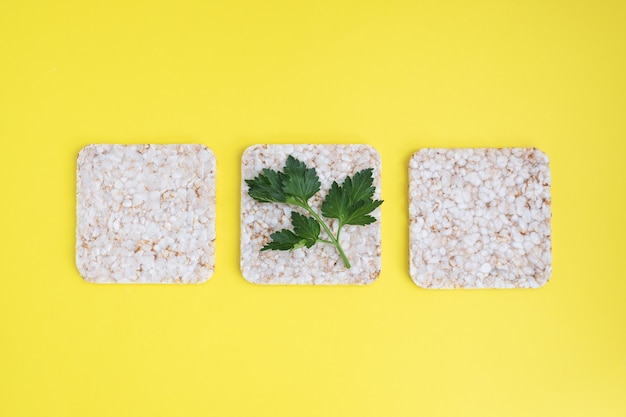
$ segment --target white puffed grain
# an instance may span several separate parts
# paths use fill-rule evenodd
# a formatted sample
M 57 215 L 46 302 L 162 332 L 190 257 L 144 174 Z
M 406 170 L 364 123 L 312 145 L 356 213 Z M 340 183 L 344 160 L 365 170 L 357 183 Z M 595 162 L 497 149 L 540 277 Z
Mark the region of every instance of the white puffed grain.
M 478 148 L 474 149 L 424 149 L 414 154 L 409 165 L 410 267 L 411 277 L 417 285 L 427 288 L 488 288 L 539 287 L 545 285 L 551 274 L 551 220 L 550 175 L 547 155 L 534 148 Z M 439 250 L 433 255 L 432 248 Z
M 206 280 L 213 274 L 215 253 L 215 158 L 211 150 L 201 145 L 88 145 L 79 152 L 77 164 L 77 204 L 76 259 L 77 268 L 85 280 L 98 283 L 198 283 Z

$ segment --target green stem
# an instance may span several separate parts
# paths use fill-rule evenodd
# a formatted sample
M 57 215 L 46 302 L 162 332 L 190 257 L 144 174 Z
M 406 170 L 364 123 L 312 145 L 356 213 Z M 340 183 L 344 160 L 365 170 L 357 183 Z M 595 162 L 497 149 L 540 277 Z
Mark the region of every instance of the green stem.
M 346 268 L 350 270 L 351 265 L 348 259 L 339 242 L 339 233 L 342 225 L 339 226 L 336 237 L 330 229 L 317 213 L 309 206 L 306 201 L 302 206 L 306 211 L 310 213 L 319 224 L 323 227 L 325 231 L 328 235 L 331 241 L 319 240 L 323 242 L 331 244 L 337 249 Z
M 340 238 L 340 233 L 342 226 L 343 228 L 343 223 L 342 225 L 340 221 L 336 235 L 336 239 L 338 243 Z

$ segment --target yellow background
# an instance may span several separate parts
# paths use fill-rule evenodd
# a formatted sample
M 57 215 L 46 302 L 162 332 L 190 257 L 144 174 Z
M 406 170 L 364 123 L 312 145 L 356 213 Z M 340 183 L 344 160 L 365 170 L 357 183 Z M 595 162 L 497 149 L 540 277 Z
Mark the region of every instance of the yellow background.
M 626 3 L 622 1 L 201 1 L 45 1 L 3 1 L 0 6 L 0 211 L 0 416 L 626 416 L 626 236 Z M 418 289 L 408 276 L 407 166 L 411 154 L 422 147 L 537 146 L 550 156 L 553 181 L 553 276 L 546 287 L 536 290 L 438 291 Z M 383 160 L 383 271 L 377 282 L 367 287 L 267 287 L 248 284 L 239 273 L 239 162 L 244 148 L 256 143 L 366 143 L 378 148 Z M 217 259 L 215 274 L 208 283 L 194 286 L 91 285 L 83 282 L 74 266 L 75 157 L 82 145 L 104 143 L 202 143 L 213 149 L 218 160 Z

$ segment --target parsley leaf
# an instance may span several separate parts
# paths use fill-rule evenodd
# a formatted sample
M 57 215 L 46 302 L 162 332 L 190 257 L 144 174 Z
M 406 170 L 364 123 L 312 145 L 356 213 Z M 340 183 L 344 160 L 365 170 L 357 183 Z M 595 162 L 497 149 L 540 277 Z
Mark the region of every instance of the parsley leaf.
M 263 169 L 262 173 L 253 179 L 249 179 L 245 181 L 249 187 L 249 195 L 258 202 L 286 202 L 286 196 L 283 190 L 283 182 L 284 174 L 275 171 L 270 169 Z
M 305 246 L 308 248 L 312 247 L 317 241 L 319 237 L 320 233 L 320 225 L 316 220 L 311 217 L 304 216 L 294 211 L 291 214 L 291 218 L 295 233 L 300 237 L 305 240 Z
M 272 233 L 270 236 L 272 241 L 266 244 L 260 251 L 271 250 L 292 250 L 304 246 L 306 240 L 302 239 L 293 232 L 287 229 L 280 230 L 282 231 Z
M 351 179 L 348 175 L 341 186 L 334 181 L 322 205 L 322 213 L 325 217 L 338 219 L 341 228 L 344 225 L 369 225 L 377 220 L 369 214 L 382 204 L 382 201 L 372 199 L 375 189 L 372 185 L 373 184 L 372 169 L 366 169 L 356 173 Z
M 341 186 L 334 181 L 322 205 L 321 210 L 323 217 L 339 219 L 339 223 L 336 232 L 333 232 L 316 211 L 309 205 L 308 200 L 319 191 L 321 184 L 315 168 L 307 168 L 305 163 L 289 155 L 282 171 L 278 172 L 270 169 L 264 169 L 256 178 L 244 180 L 249 187 L 248 194 L 255 200 L 262 203 L 285 203 L 299 207 L 309 213 L 311 218 L 292 210 L 291 219 L 293 230 L 283 229 L 270 235 L 271 240 L 260 250 L 292 250 L 304 247 L 309 248 L 319 242 L 332 245 L 337 249 L 346 268 L 350 268 L 350 264 L 340 244 L 340 231 L 344 225 L 369 225 L 377 220 L 370 214 L 383 203 L 379 200 L 372 200 L 376 190 L 373 185 L 372 168 L 365 169 L 345 178 Z M 322 228 L 328 236 L 328 240 L 320 238 Z
M 313 218 L 302 215 L 295 211 L 291 213 L 291 219 L 294 231 L 286 229 L 270 234 L 272 240 L 263 247 L 262 251 L 271 249 L 274 250 L 293 250 L 305 246 L 308 248 L 312 247 L 318 241 L 320 232 L 320 225 Z
M 282 173 L 269 169 L 263 169 L 261 174 L 254 178 L 245 181 L 249 187 L 249 195 L 257 201 L 265 203 L 288 203 L 303 207 L 307 206 L 307 201 L 316 193 L 320 190 L 320 181 L 314 168 L 307 168 L 305 164 L 290 155 L 287 160 Z
M 358 172 L 351 178 L 349 176 L 344 180 L 343 187 L 350 199 L 350 203 L 353 204 L 361 200 L 368 200 L 372 198 L 375 192 L 375 187 L 372 186 L 373 182 L 373 177 L 372 175 L 373 169 L 369 168 Z
M 343 218 L 340 218 L 340 223 L 347 225 L 362 225 L 362 226 L 370 224 L 376 221 L 375 217 L 368 215 L 383 203 L 379 200 L 371 200 L 367 201 L 361 200 L 356 203 L 350 206 L 348 215 Z
M 282 190 L 287 196 L 288 202 L 294 204 L 306 202 L 316 193 L 320 190 L 320 181 L 314 168 L 307 169 L 305 164 L 290 155 L 287 159 L 284 169 L 284 178 L 282 186 Z

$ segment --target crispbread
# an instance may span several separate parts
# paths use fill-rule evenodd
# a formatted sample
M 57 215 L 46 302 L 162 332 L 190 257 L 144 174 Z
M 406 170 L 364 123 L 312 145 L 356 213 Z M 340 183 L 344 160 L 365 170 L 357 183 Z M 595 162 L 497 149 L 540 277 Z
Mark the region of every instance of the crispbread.
M 88 145 L 79 152 L 77 164 L 77 200 L 76 265 L 81 275 L 86 281 L 98 283 L 198 283 L 207 280 L 213 274 L 215 253 L 215 185 L 216 163 L 212 151 L 201 145 L 102 145 Z
M 547 156 L 535 148 L 476 148 L 472 149 L 424 149 L 414 154 L 410 162 L 409 175 L 410 215 L 410 275 L 417 285 L 427 288 L 534 288 L 545 285 L 552 271 L 551 246 L 551 206 L 550 191 L 551 179 Z
M 340 243 L 353 266 L 349 269 L 345 267 L 339 255 L 333 246 L 319 243 L 309 248 L 301 248 L 290 251 L 278 251 L 270 250 L 261 252 L 261 248 L 268 242 L 271 233 L 284 228 L 291 229 L 290 217 L 291 210 L 301 210 L 283 203 L 259 203 L 248 196 L 248 187 L 244 180 L 254 178 L 265 168 L 281 171 L 288 156 L 292 155 L 301 160 L 309 167 L 315 167 L 321 183 L 321 190 L 308 202 L 320 214 L 320 206 L 333 181 L 340 183 L 348 176 L 367 168 L 373 168 L 374 185 L 376 189 L 375 198 L 380 199 L 380 156 L 374 148 L 366 145 L 256 145 L 245 150 L 242 159 L 241 205 L 241 253 L 240 264 L 243 277 L 253 283 L 268 284 L 365 284 L 373 282 L 379 275 L 381 266 L 380 207 L 371 214 L 379 221 L 366 226 L 343 226 Z M 336 231 L 336 224 L 333 220 L 331 227 Z

